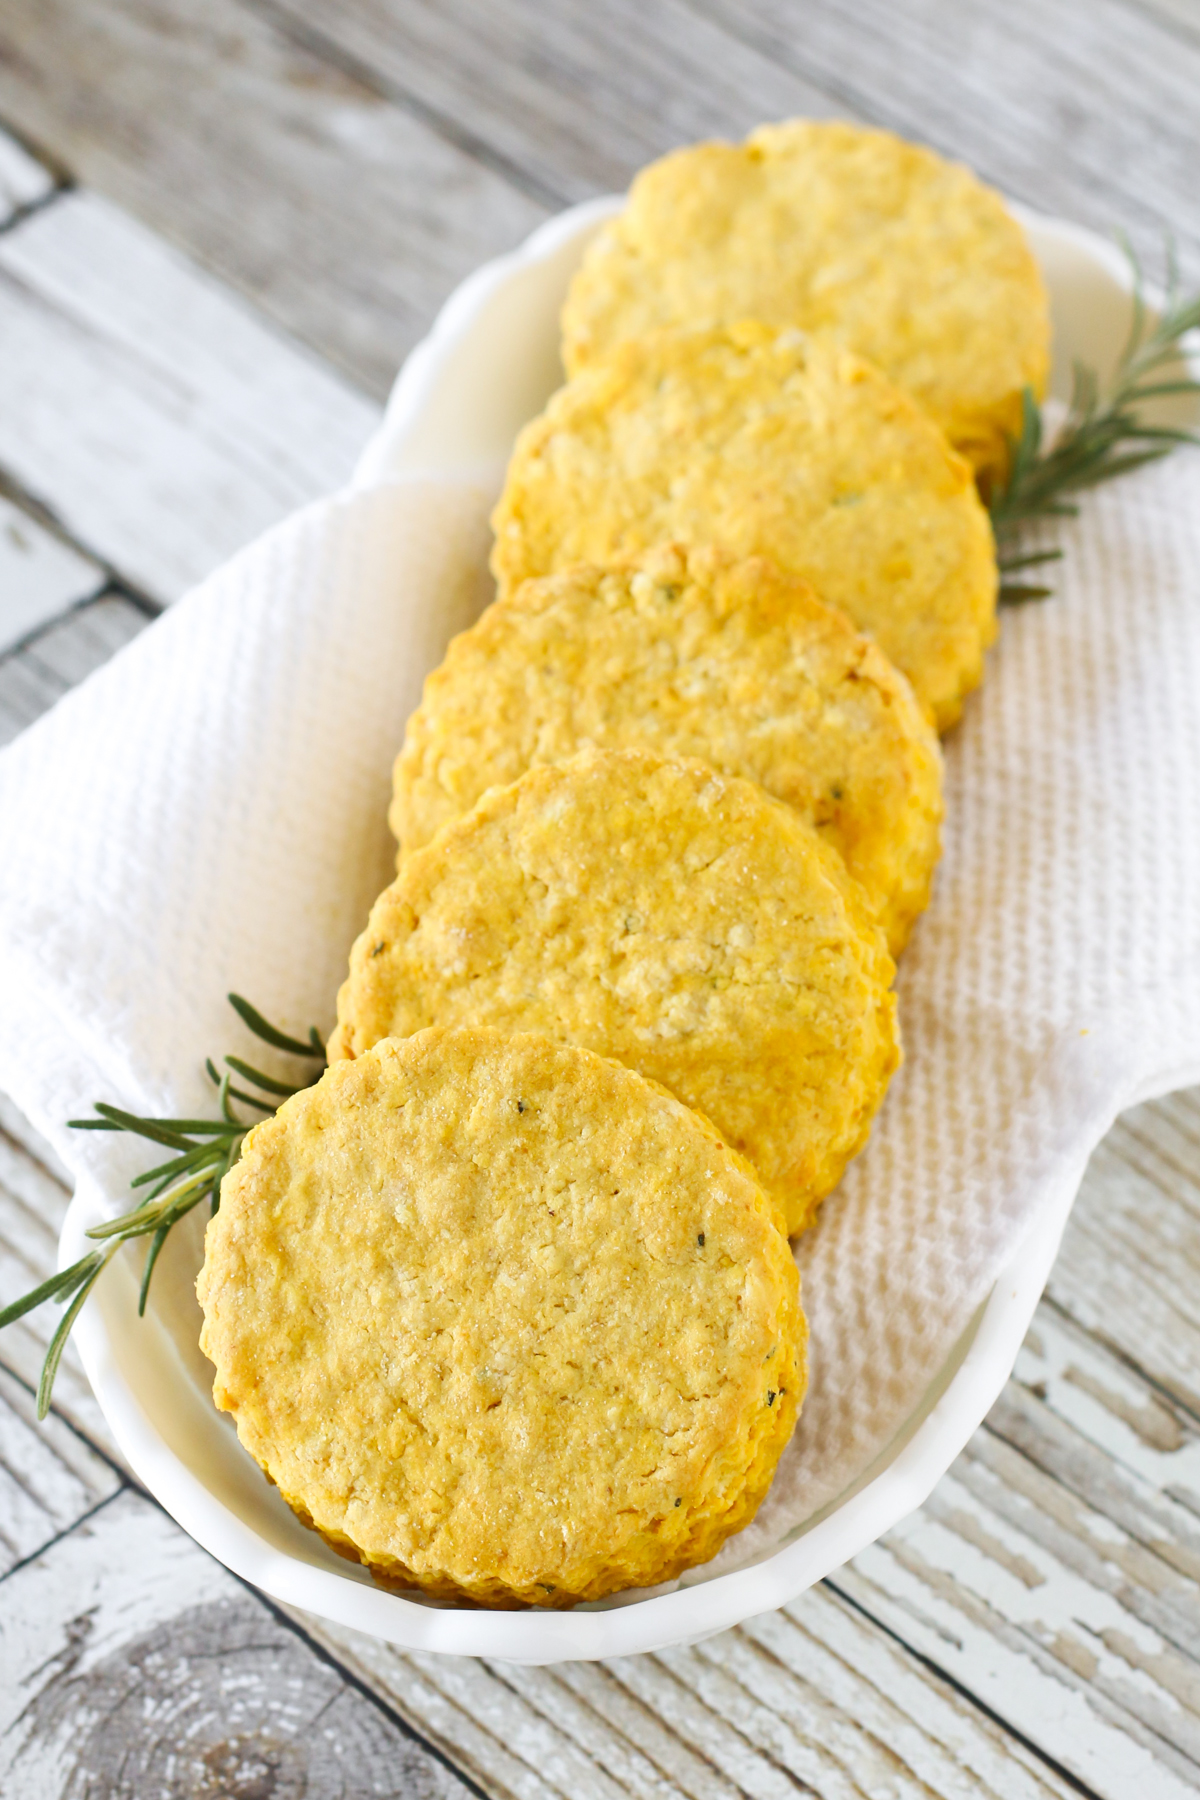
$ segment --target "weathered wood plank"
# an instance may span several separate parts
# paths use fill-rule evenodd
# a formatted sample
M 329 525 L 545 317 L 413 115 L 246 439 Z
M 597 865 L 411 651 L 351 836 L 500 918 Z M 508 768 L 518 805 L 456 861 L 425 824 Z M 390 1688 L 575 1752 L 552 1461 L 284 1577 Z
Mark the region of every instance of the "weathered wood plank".
M 27 667 L 21 653 L 0 662 L 0 746 L 10 741 L 52 705 L 62 691 L 50 684 L 34 669 Z
M 28 1389 L 0 1365 L 0 1577 L 39 1550 L 120 1488 L 121 1478 L 111 1464 L 101 1459 L 70 1426 L 52 1414 L 41 1424 L 37 1423 L 35 1399 Z
M 57 1240 L 69 1198 L 70 1188 L 48 1164 L 52 1159 L 39 1160 L 34 1136 L 8 1101 L 4 1101 L 0 1125 L 0 1306 L 6 1305 L 43 1281 L 56 1267 Z M 119 1453 L 93 1396 L 74 1347 L 69 1343 L 57 1375 L 54 1393 L 54 1409 L 111 1459 L 120 1462 Z M 52 1306 L 41 1308 L 5 1328 L 0 1337 L 0 1362 L 31 1390 L 36 1389 L 46 1348 L 58 1318 Z
M 578 1790 L 582 1780 L 586 1791 L 604 1794 L 637 1796 L 637 1800 L 668 1800 L 679 1791 L 672 1783 L 668 1783 L 640 1749 L 597 1717 L 577 1693 L 556 1678 L 557 1671 L 490 1663 L 489 1672 L 536 1714 L 551 1747 L 561 1735 L 569 1740 L 575 1753 L 569 1764 L 556 1749 L 550 1748 L 550 1762 L 557 1785 L 565 1793 Z M 579 1751 L 590 1763 L 579 1760 Z
M 1160 258 L 1165 234 L 1174 232 L 1188 273 L 1200 273 L 1200 200 L 1195 181 L 1195 95 L 1200 77 L 1200 44 L 1134 5 L 1115 0 L 1047 0 L 1039 6 L 1016 9 L 976 0 L 920 0 L 899 9 L 883 0 L 861 0 L 851 20 L 838 0 L 811 0 L 800 10 L 785 0 L 698 0 L 698 10 L 786 69 L 839 95 L 850 109 L 960 158 L 1017 198 L 1108 232 L 1122 226 L 1147 257 Z
M 68 690 L 140 632 L 150 622 L 147 613 L 124 596 L 110 592 L 58 619 L 30 643 L 0 660 L 0 745 L 9 741 L 30 724 Z
M 518 1767 L 520 1784 L 512 1790 L 525 1800 L 541 1793 L 566 1796 L 582 1792 L 607 1800 L 620 1791 L 601 1766 L 554 1724 L 544 1719 L 486 1665 L 471 1659 L 414 1655 L 403 1659 L 432 1687 L 485 1730 L 491 1741 L 485 1748 L 494 1756 L 494 1746 L 504 1746 Z
M 865 1793 L 904 1791 L 904 1781 L 950 1800 L 962 1795 L 995 1794 L 1006 1800 L 1065 1794 L 1069 1789 L 1059 1775 L 948 1684 L 942 1683 L 825 1584 L 781 1611 L 747 1623 L 742 1634 L 777 1661 L 794 1678 L 787 1718 L 811 1737 L 810 1716 L 829 1717 L 821 1735 L 830 1752 L 855 1773 Z
M 26 647 L 22 660 L 42 671 L 46 679 L 66 691 L 102 665 L 150 624 L 152 615 L 120 593 L 111 592 L 57 620 Z
M 1048 1303 L 1041 1308 L 1019 1357 L 1015 1375 L 989 1417 L 988 1428 L 1068 1489 L 1123 1528 L 1134 1543 L 1148 1548 L 1194 1581 L 1200 1579 L 1200 1423 Z M 1200 1631 L 1200 1620 L 1188 1611 L 1183 1622 L 1188 1632 Z
M 452 286 L 484 258 L 514 244 L 547 214 L 546 200 L 524 192 L 459 146 L 471 134 L 468 114 L 450 137 L 294 40 L 267 14 L 231 0 L 209 0 L 199 9 L 184 0 L 11 0 L 0 17 L 0 114 L 64 160 L 79 178 L 112 197 L 255 300 L 285 328 L 329 357 L 369 391 L 382 398 L 398 364 Z
M 6 224 L 15 214 L 41 202 L 53 192 L 56 183 L 49 170 L 8 133 L 0 130 L 0 227 Z
M 693 1800 L 735 1800 L 815 1791 L 825 1800 L 929 1800 L 1049 1800 L 1072 1791 L 1052 1769 L 825 1587 L 786 1609 L 686 1652 L 535 1670 L 451 1659 L 413 1657 L 316 1620 L 308 1625 L 339 1657 L 401 1709 L 422 1719 L 455 1758 L 524 1800 L 547 1794 L 607 1793 L 610 1780 L 637 1796 L 681 1795 Z
M 1005 1715 L 1025 1736 L 1108 1797 L 1193 1791 L 1200 1762 L 1200 1618 L 1197 1424 L 1044 1302 L 1013 1379 L 989 1421 L 921 1511 L 834 1578 L 834 1584 Z
M 669 1792 L 684 1794 L 697 1800 L 725 1800 L 737 1792 L 723 1775 L 649 1708 L 622 1686 L 612 1666 L 579 1663 L 563 1665 L 552 1672 L 557 1690 L 567 1689 L 584 1701 L 611 1735 L 639 1750 L 670 1785 Z
M 481 8 L 471 0 L 343 0 L 337 8 L 316 8 L 305 0 L 272 0 L 272 13 L 305 30 L 308 41 L 367 65 L 396 96 L 410 95 L 447 118 L 467 120 L 484 144 L 565 202 L 625 186 L 639 166 L 680 143 L 711 136 L 742 135 L 762 119 L 801 112 L 818 116 L 842 109 L 834 96 L 723 30 L 681 0 L 612 0 L 602 9 L 542 6 L 528 0 Z
M 1133 0 L 1139 11 L 1147 13 L 1191 41 L 1200 43 L 1200 11 L 1193 0 Z
M 0 1603 L 0 1789 L 26 1800 L 58 1800 L 63 1793 L 144 1796 L 236 1795 L 355 1800 L 367 1795 L 403 1800 L 464 1800 L 470 1789 L 200 1550 L 153 1505 L 127 1490 L 4 1581 Z
M 569 1800 L 580 1794 L 681 1795 L 690 1800 L 737 1800 L 741 1794 L 759 1795 L 759 1788 L 734 1784 L 706 1758 L 704 1747 L 684 1738 L 601 1669 L 569 1664 L 560 1670 L 523 1670 L 466 1659 L 411 1656 L 327 1622 L 309 1619 L 307 1628 L 345 1664 L 406 1715 L 422 1720 L 422 1727 L 486 1786 L 500 1786 L 516 1800 Z M 581 1714 L 572 1703 L 586 1693 L 596 1717 L 584 1731 L 580 1727 Z
M 0 1093 L 0 1132 L 23 1150 L 66 1190 L 70 1190 L 72 1177 L 51 1146 L 32 1126 L 7 1095 Z
M 168 602 L 284 514 L 346 481 L 378 410 L 134 220 L 94 194 L 67 193 L 0 236 L 0 465 L 63 524 L 70 536 L 157 602 Z
M 33 516 L 0 494 L 0 656 L 67 609 L 95 595 L 107 580 L 99 565 L 44 528 Z
M 1134 1164 L 1146 1160 L 1119 1125 L 1094 1155 L 1080 1203 L 1076 1205 L 1048 1285 L 1048 1293 L 1075 1321 L 1141 1370 L 1194 1413 L 1200 1416 L 1200 1310 L 1196 1274 L 1200 1266 L 1200 1222 L 1193 1211 Z
M 1106 1800 L 1143 1800 L 1148 1793 L 1171 1800 L 1196 1792 L 1197 1764 L 1175 1741 L 1191 1739 L 1194 1728 L 1193 1670 L 1159 1634 L 1149 1631 L 1125 1607 L 1054 1557 L 1037 1538 L 1014 1528 L 953 1475 L 937 1489 L 937 1499 L 835 1576 L 833 1584 L 965 1686 Z

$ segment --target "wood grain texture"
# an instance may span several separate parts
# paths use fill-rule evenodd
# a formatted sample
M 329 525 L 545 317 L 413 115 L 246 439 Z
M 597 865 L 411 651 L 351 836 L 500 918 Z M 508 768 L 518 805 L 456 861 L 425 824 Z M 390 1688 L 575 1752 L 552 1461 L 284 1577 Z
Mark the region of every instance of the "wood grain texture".
M 59 617 L 32 640 L 0 660 L 0 746 L 9 741 L 44 713 L 56 700 L 146 627 L 150 621 L 148 613 L 121 594 L 108 593 Z
M 204 1554 L 152 1504 L 126 1490 L 0 1586 L 0 1791 L 29 1800 L 84 1800 L 337 1800 L 464 1800 L 470 1789 Z
M 839 0 L 807 0 L 801 9 L 786 0 L 696 0 L 698 11 L 783 67 L 837 95 L 849 109 L 969 162 L 980 174 L 1020 200 L 1107 232 L 1124 228 L 1144 255 L 1160 266 L 1165 235 L 1176 234 L 1184 267 L 1193 280 L 1200 274 L 1200 194 L 1195 181 L 1195 97 L 1200 79 L 1200 40 L 1124 0 L 1046 0 L 1037 6 L 1003 7 L 984 0 L 912 0 L 901 9 L 880 0 L 859 0 L 851 21 Z
M 103 191 L 252 298 L 283 327 L 322 352 L 369 392 L 382 399 L 402 357 L 427 327 L 446 293 L 482 259 L 514 245 L 547 214 L 548 206 L 371 87 L 289 37 L 269 18 L 234 0 L 207 0 L 202 8 L 181 0 L 9 0 L 0 14 L 0 115 L 64 158 L 78 178 Z
M 56 1267 L 57 1240 L 70 1196 L 69 1180 L 53 1166 L 52 1154 L 43 1152 L 34 1133 L 6 1098 L 0 1101 L 0 1306 L 9 1304 L 45 1279 Z M 120 1454 L 94 1398 L 73 1345 L 68 1343 L 56 1380 L 54 1396 L 55 1411 L 110 1460 L 120 1463 Z M 57 1320 L 53 1306 L 43 1307 L 5 1328 L 0 1337 L 0 1365 L 22 1383 L 27 1392 L 35 1393 L 46 1348 Z
M 28 1388 L 0 1365 L 0 1577 L 30 1557 L 117 1491 L 122 1478 L 112 1464 L 98 1456 L 83 1437 L 56 1415 L 38 1425 L 34 1397 Z
M 666 1795 L 715 1800 L 815 1792 L 827 1800 L 928 1800 L 1047 1800 L 1073 1791 L 1052 1769 L 833 1591 L 823 1585 L 783 1610 L 692 1649 L 611 1662 L 534 1669 L 404 1654 L 316 1620 L 308 1627 L 343 1660 L 436 1738 L 483 1783 L 525 1800 L 620 1792 L 656 1800 Z
M 1075 1208 L 1048 1286 L 1048 1292 L 1073 1319 L 1141 1371 L 1195 1415 L 1200 1416 L 1200 1099 L 1195 1090 L 1144 1106 L 1125 1116 L 1096 1152 L 1088 1173 L 1088 1206 Z
M 840 109 L 833 96 L 702 16 L 684 0 L 610 0 L 603 8 L 549 7 L 524 0 L 484 8 L 470 0 L 343 0 L 335 9 L 306 0 L 249 0 L 307 36 L 305 40 L 370 68 L 391 94 L 412 97 L 444 118 L 469 120 L 474 134 L 486 147 L 565 204 L 602 191 L 623 189 L 640 165 L 682 142 L 710 136 L 742 135 L 764 118 L 801 112 L 821 116 Z
M 95 595 L 107 580 L 102 567 L 45 528 L 32 514 L 0 495 L 0 656 L 76 604 Z
M 1200 43 L 1200 7 L 1195 0 L 1133 0 L 1139 11 L 1146 13 L 1191 42 Z
M 45 200 L 55 189 L 55 180 L 49 169 L 34 157 L 9 133 L 0 130 L 0 229 L 19 213 Z
M 377 409 L 127 215 L 92 194 L 65 193 L 0 236 L 0 466 L 56 516 L 70 536 L 156 602 L 169 602 L 284 514 L 345 482 L 378 415 Z

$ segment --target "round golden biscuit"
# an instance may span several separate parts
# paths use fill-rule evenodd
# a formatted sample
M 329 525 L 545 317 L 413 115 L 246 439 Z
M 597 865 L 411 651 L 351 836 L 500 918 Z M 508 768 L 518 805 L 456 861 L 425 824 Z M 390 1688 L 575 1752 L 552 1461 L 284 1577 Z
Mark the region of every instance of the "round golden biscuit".
M 358 1056 L 377 1042 L 435 1025 L 484 1024 L 578 1044 L 635 1068 L 702 1113 L 753 1163 L 792 1233 L 804 1228 L 865 1138 L 899 1056 L 890 958 L 862 891 L 839 858 L 796 814 L 749 782 L 720 776 L 703 763 L 666 761 L 643 751 L 589 751 L 494 790 L 405 861 L 352 950 L 349 977 L 340 992 L 330 1059 Z
M 986 482 L 1007 469 L 1010 439 L 1020 432 L 1023 388 L 1043 394 L 1049 366 L 1049 312 L 1044 284 L 1021 227 L 997 196 L 966 169 L 881 130 L 800 120 L 758 128 L 744 144 L 704 143 L 676 151 L 645 169 L 633 183 L 625 210 L 593 240 L 571 287 L 563 315 L 564 359 L 571 374 L 607 355 L 617 343 L 669 324 L 710 325 L 752 317 L 772 326 L 829 332 L 874 363 L 925 407 Z
M 744 322 L 727 328 L 665 331 L 621 346 L 607 362 L 568 383 L 518 438 L 494 522 L 493 568 L 503 590 L 576 563 L 613 564 L 661 543 L 712 544 L 739 558 L 760 555 L 811 583 L 819 595 L 876 638 L 943 730 L 958 717 L 964 695 L 981 680 L 984 649 L 995 635 L 996 565 L 991 528 L 967 466 L 920 408 L 872 367 L 833 342 Z
M 705 1121 L 627 1068 L 536 1036 L 463 1029 L 426 1031 L 336 1066 L 250 1134 L 208 1229 L 198 1292 L 205 1317 L 201 1346 L 216 1366 L 215 1403 L 234 1415 L 240 1439 L 307 1524 L 385 1583 L 494 1606 L 567 1606 L 627 1587 L 653 1585 L 707 1559 L 754 1514 L 792 1431 L 804 1389 L 806 1331 L 795 1264 L 754 1174 Z
M 801 581 L 759 558 L 737 562 L 713 550 L 670 547 L 648 552 L 636 565 L 621 570 L 581 566 L 522 584 L 450 644 L 444 663 L 430 675 L 395 765 L 391 822 L 403 856 L 427 843 L 441 825 L 468 810 L 489 787 L 510 783 L 535 764 L 560 761 L 587 745 L 609 749 L 643 746 L 667 757 L 699 757 L 724 773 L 751 779 L 794 808 L 842 857 L 873 903 L 895 956 L 927 902 L 939 848 L 941 757 L 937 738 L 905 681 L 875 646 Z

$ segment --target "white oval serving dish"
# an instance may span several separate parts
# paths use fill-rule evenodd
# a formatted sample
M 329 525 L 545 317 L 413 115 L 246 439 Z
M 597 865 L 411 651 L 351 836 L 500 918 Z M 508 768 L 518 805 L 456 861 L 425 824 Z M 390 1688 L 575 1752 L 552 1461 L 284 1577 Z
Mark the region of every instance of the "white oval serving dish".
M 132 1470 L 180 1524 L 222 1563 L 276 1599 L 411 1649 L 533 1663 L 613 1657 L 697 1640 L 787 1602 L 847 1560 L 920 1505 L 975 1430 L 1006 1381 L 1051 1267 L 1069 1210 L 1069 1196 L 1029 1234 L 912 1416 L 900 1422 L 888 1451 L 848 1491 L 775 1551 L 751 1565 L 673 1590 L 623 1597 L 566 1613 L 488 1612 L 386 1593 L 301 1526 L 242 1449 L 158 1319 L 137 1319 L 133 1266 L 117 1262 L 78 1322 L 75 1338 L 100 1405 Z M 567 283 L 588 238 L 620 203 L 607 197 L 572 209 L 541 228 L 516 252 L 484 266 L 457 290 L 398 377 L 382 427 L 365 452 L 355 480 L 360 486 L 411 475 L 462 475 L 497 487 L 515 433 L 561 380 L 556 321 Z M 1052 291 L 1055 332 L 1055 392 L 1061 399 L 1074 357 L 1105 368 L 1118 351 L 1129 317 L 1128 278 L 1117 250 L 1087 231 L 1020 211 Z M 59 1254 L 64 1265 L 89 1248 L 84 1231 L 112 1213 L 95 1185 L 82 1181 L 65 1222 Z

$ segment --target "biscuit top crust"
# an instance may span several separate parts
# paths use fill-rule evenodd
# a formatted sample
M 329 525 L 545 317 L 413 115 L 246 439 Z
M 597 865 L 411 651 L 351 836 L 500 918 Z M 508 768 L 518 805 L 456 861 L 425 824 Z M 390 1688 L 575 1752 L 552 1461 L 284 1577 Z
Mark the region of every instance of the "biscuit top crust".
M 794 1423 L 805 1380 L 805 1329 L 794 1262 L 752 1173 L 705 1122 L 634 1073 L 593 1055 L 528 1035 L 433 1029 L 337 1066 L 251 1133 L 209 1225 L 198 1292 L 205 1316 L 201 1347 L 216 1366 L 214 1399 L 234 1415 L 242 1442 L 311 1522 L 384 1576 L 494 1604 L 564 1604 L 669 1574 L 715 1548 L 757 1505 Z
M 667 761 L 645 752 L 588 750 L 558 765 L 533 768 L 511 786 L 488 791 L 473 809 L 404 861 L 396 880 L 376 902 L 340 993 L 330 1059 L 358 1055 L 384 1037 L 401 1037 L 435 1024 L 485 1024 L 576 1043 L 635 1067 L 705 1114 L 750 1161 L 786 1211 L 788 1230 L 800 1230 L 860 1147 L 899 1056 L 890 957 L 862 890 L 810 826 L 750 782 L 720 776 L 703 763 Z
M 939 847 L 941 760 L 937 739 L 907 683 L 874 645 L 800 580 L 760 558 L 737 562 L 713 550 L 670 546 L 651 551 L 628 570 L 579 567 L 526 583 L 488 609 L 475 626 L 452 641 L 442 666 L 430 675 L 395 766 L 391 823 L 405 855 L 427 843 L 441 825 L 467 811 L 488 787 L 509 784 L 534 764 L 562 761 L 583 747 L 644 747 L 671 757 L 699 757 L 726 774 L 752 779 L 797 810 L 841 856 L 876 905 L 894 955 L 926 902 Z
M 1049 367 L 1049 310 L 1044 284 L 1021 227 L 997 196 L 965 168 L 885 132 L 838 123 L 795 121 L 758 128 L 744 144 L 704 143 L 674 152 L 645 169 L 632 184 L 627 207 L 593 242 L 572 284 L 563 315 L 564 359 L 571 374 L 606 356 L 617 343 L 671 323 L 712 324 L 753 317 L 773 326 L 832 332 L 919 400 L 981 475 L 992 476 L 1008 465 L 1006 437 L 1020 433 L 1022 388 L 1042 396 Z
M 995 635 L 996 565 L 990 525 L 967 465 L 920 407 L 870 365 L 832 341 L 746 322 L 710 330 L 667 330 L 621 346 L 608 361 L 570 381 L 518 438 L 496 513 L 493 568 L 503 590 L 578 563 L 625 562 L 657 544 L 716 545 L 737 558 L 764 556 L 799 577 L 876 639 L 944 729 L 982 676 L 983 650 Z

